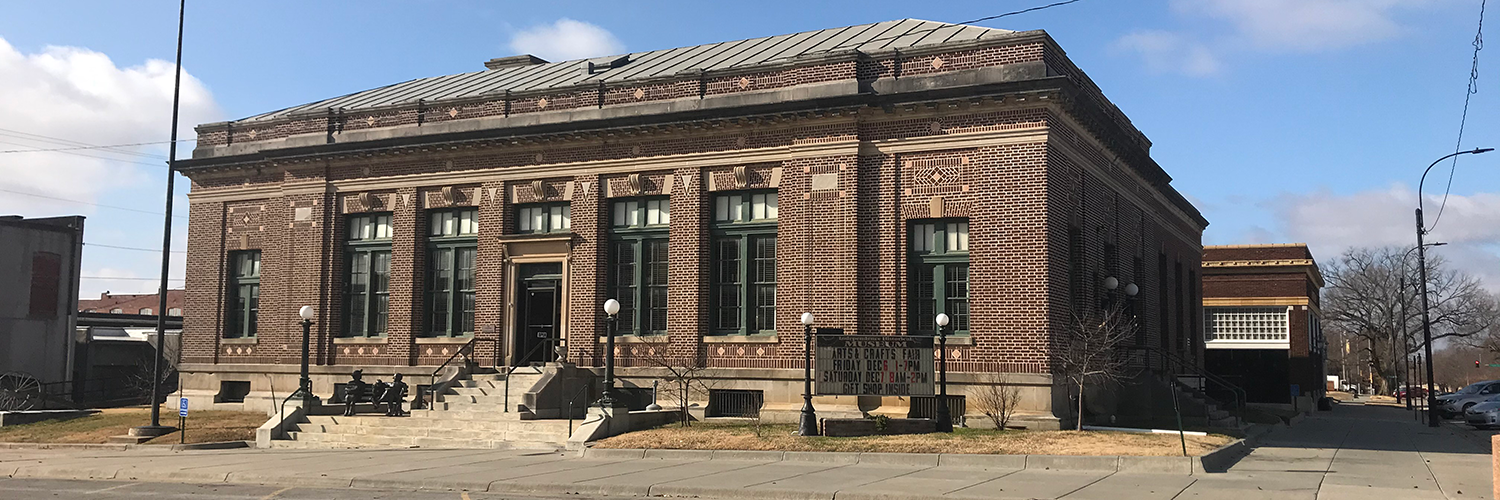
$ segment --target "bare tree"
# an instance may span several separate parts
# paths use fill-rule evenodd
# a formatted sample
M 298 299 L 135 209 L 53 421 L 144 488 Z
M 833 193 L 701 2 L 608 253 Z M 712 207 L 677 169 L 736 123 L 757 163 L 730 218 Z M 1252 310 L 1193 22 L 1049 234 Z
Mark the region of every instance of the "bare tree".
M 1323 304 L 1332 357 L 1340 358 L 1343 371 L 1369 373 L 1377 391 L 1387 392 L 1387 385 L 1404 365 L 1400 360 L 1423 347 L 1419 268 L 1413 254 L 1401 247 L 1353 248 L 1322 268 L 1326 283 Z M 1475 277 L 1448 267 L 1438 255 L 1427 258 L 1429 301 L 1429 323 L 1433 340 L 1448 339 L 1462 343 L 1487 342 L 1495 336 L 1484 335 L 1496 322 L 1496 300 Z M 1500 339 L 1496 339 L 1495 348 L 1500 350 Z
M 669 388 L 666 398 L 680 409 L 680 426 L 690 426 L 692 420 L 688 409 L 690 402 L 697 398 L 706 399 L 713 382 L 713 370 L 707 367 L 701 357 L 672 351 L 669 337 L 662 336 L 658 339 L 646 337 L 646 342 L 630 347 L 633 358 L 642 362 L 658 371 L 657 378 L 661 379 Z
M 1134 341 L 1138 326 L 1119 304 L 1099 310 L 1092 310 L 1081 314 L 1075 313 L 1070 324 L 1063 331 L 1063 335 L 1055 341 L 1048 353 L 1055 374 L 1062 377 L 1078 390 L 1077 430 L 1082 430 L 1085 389 L 1089 383 L 1103 384 L 1116 383 L 1124 378 L 1129 359 L 1120 348 Z
M 1009 375 L 995 373 L 990 373 L 982 377 L 973 399 L 976 408 L 994 424 L 996 429 L 1004 430 L 1019 406 L 1021 397 L 1020 387 L 1010 384 Z

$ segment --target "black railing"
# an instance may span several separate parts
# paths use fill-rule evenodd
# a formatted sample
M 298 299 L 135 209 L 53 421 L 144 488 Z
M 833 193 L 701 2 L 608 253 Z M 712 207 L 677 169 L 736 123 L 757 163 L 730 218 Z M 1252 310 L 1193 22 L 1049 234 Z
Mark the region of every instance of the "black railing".
M 509 396 L 510 380 L 512 374 L 520 367 L 519 361 L 523 359 L 529 359 L 542 347 L 557 342 L 558 338 L 549 338 L 544 341 L 533 345 L 522 357 L 513 359 L 511 365 L 507 369 L 505 375 L 503 400 L 504 412 L 510 412 Z M 537 373 L 542 373 L 539 369 Z M 531 366 L 530 364 L 525 366 Z
M 705 411 L 705 417 L 729 417 L 758 418 L 763 404 L 763 392 L 758 390 L 710 389 L 708 405 Z
M 1153 353 L 1161 358 L 1163 368 L 1168 372 L 1170 388 L 1183 389 L 1198 396 L 1207 402 L 1213 402 L 1222 407 L 1226 407 L 1238 426 L 1243 423 L 1243 413 L 1247 403 L 1247 394 L 1245 390 L 1227 379 L 1207 371 L 1197 364 L 1174 353 L 1153 346 L 1134 346 L 1126 348 L 1128 353 L 1143 353 L 1143 364 L 1150 366 L 1150 357 Z M 1185 384 L 1180 379 L 1185 376 L 1198 379 L 1200 383 L 1195 386 Z M 1206 410 L 1205 417 L 1208 421 L 1213 419 Z M 1215 391 L 1212 386 L 1218 386 Z
M 908 418 L 932 419 L 936 417 L 939 396 L 912 396 L 910 403 Z M 947 398 L 947 404 L 953 425 L 964 425 L 964 416 L 966 412 L 966 400 L 964 396 L 949 394 Z
M 464 366 L 467 371 L 472 371 L 477 365 L 472 358 L 476 344 L 480 342 L 496 342 L 496 359 L 498 359 L 499 351 L 498 345 L 499 339 L 491 338 L 483 338 L 475 336 L 471 338 L 466 342 L 455 352 L 429 375 L 429 384 L 417 386 L 416 396 L 412 403 L 412 409 L 423 409 L 429 407 L 430 400 L 435 400 L 435 394 L 448 388 L 449 383 L 439 383 L 438 378 L 445 369 L 456 360 L 462 357 L 464 361 Z

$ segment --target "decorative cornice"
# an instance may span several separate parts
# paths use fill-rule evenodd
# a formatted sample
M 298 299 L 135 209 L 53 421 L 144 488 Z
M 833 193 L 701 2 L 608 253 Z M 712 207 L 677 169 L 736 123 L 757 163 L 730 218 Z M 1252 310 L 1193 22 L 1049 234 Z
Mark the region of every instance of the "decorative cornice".
M 1267 259 L 1263 260 L 1204 260 L 1201 267 L 1208 268 L 1231 268 L 1254 267 L 1283 267 L 1306 266 L 1315 266 L 1315 262 L 1311 259 Z

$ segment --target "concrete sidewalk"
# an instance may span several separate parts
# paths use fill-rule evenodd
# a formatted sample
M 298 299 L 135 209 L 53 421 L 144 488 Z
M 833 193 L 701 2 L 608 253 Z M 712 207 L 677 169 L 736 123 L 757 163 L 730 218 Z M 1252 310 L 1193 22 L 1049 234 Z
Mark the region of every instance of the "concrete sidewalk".
M 1001 459 L 920 463 L 900 457 L 877 454 L 787 454 L 772 462 L 766 454 L 661 454 L 598 453 L 591 456 L 516 450 L 214 450 L 172 452 L 165 450 L 0 450 L 0 477 L 227 483 L 395 490 L 461 490 L 533 495 L 630 496 L 694 496 L 707 498 L 808 499 L 1068 498 L 1120 500 L 1190 498 L 1250 498 L 1395 500 L 1399 499 L 1490 498 L 1489 454 L 1455 428 L 1429 429 L 1408 421 L 1404 409 L 1343 406 L 1265 436 L 1257 449 L 1224 474 L 1153 474 L 1098 470 L 1059 470 Z

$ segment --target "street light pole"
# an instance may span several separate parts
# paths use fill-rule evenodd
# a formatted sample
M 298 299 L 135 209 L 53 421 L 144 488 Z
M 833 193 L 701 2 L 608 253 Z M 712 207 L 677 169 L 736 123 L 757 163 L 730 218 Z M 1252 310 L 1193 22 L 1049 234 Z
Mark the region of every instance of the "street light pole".
M 1409 333 L 1406 329 L 1407 325 L 1407 306 L 1405 294 L 1407 290 L 1406 285 L 1406 263 L 1412 252 L 1418 250 L 1418 247 L 1414 247 L 1404 252 L 1399 273 L 1398 295 L 1400 302 L 1401 313 L 1400 333 L 1402 337 L 1403 351 L 1402 359 L 1404 364 L 1402 375 L 1405 391 L 1406 409 L 1410 410 L 1414 408 L 1411 390 L 1412 360 Z M 1432 247 L 1447 245 L 1445 241 L 1425 244 Z
M 183 35 L 185 23 L 185 0 L 180 0 L 179 11 L 179 26 L 176 50 L 176 65 L 174 81 L 172 114 L 169 147 L 165 207 L 163 225 L 163 242 L 161 252 L 161 261 L 156 333 L 156 343 L 153 359 L 151 387 L 151 425 L 133 428 L 130 432 L 133 436 L 159 436 L 176 429 L 160 425 L 160 403 L 162 360 L 164 354 L 169 272 L 175 173 L 175 156 L 177 148 L 182 59 Z M 179 337 L 179 351 L 182 343 Z
M 302 319 L 300 323 L 302 328 L 301 377 L 299 387 L 301 394 L 302 407 L 305 414 L 310 414 L 317 400 L 311 390 L 311 383 L 309 371 L 310 343 L 310 328 L 315 312 L 312 306 L 302 306 L 299 310 L 299 315 Z
M 617 315 L 620 309 L 620 303 L 612 298 L 605 301 L 603 308 L 608 317 L 609 325 L 606 343 L 606 360 L 605 385 L 602 396 L 599 402 L 602 407 L 613 408 L 615 402 L 613 398 L 614 379 L 615 349 L 615 338 L 617 330 Z
M 804 312 L 799 319 L 804 327 L 805 348 L 804 353 L 804 391 L 803 395 L 804 403 L 799 424 L 799 436 L 817 436 L 821 435 L 817 420 L 816 413 L 811 400 L 812 393 L 811 380 L 812 325 L 815 317 L 809 312 Z
M 939 382 L 940 392 L 936 412 L 936 430 L 940 432 L 951 433 L 953 429 L 952 419 L 948 404 L 948 400 L 946 388 L 946 330 L 950 320 L 949 315 L 940 312 L 935 319 L 938 329 L 939 351 Z
M 1425 263 L 1425 247 L 1423 240 L 1426 230 L 1423 218 L 1423 203 L 1422 194 L 1426 176 L 1440 161 L 1463 154 L 1479 154 L 1491 151 L 1494 148 L 1477 148 L 1469 151 L 1461 151 L 1446 155 L 1433 162 L 1424 172 L 1420 180 L 1417 195 L 1419 205 L 1415 211 L 1417 246 L 1422 309 L 1422 316 L 1425 356 L 1427 360 L 1426 372 L 1427 380 L 1427 391 L 1426 398 L 1428 406 L 1428 426 L 1437 427 L 1439 423 L 1436 413 L 1435 391 L 1433 386 L 1432 343 L 1430 324 L 1426 268 Z

